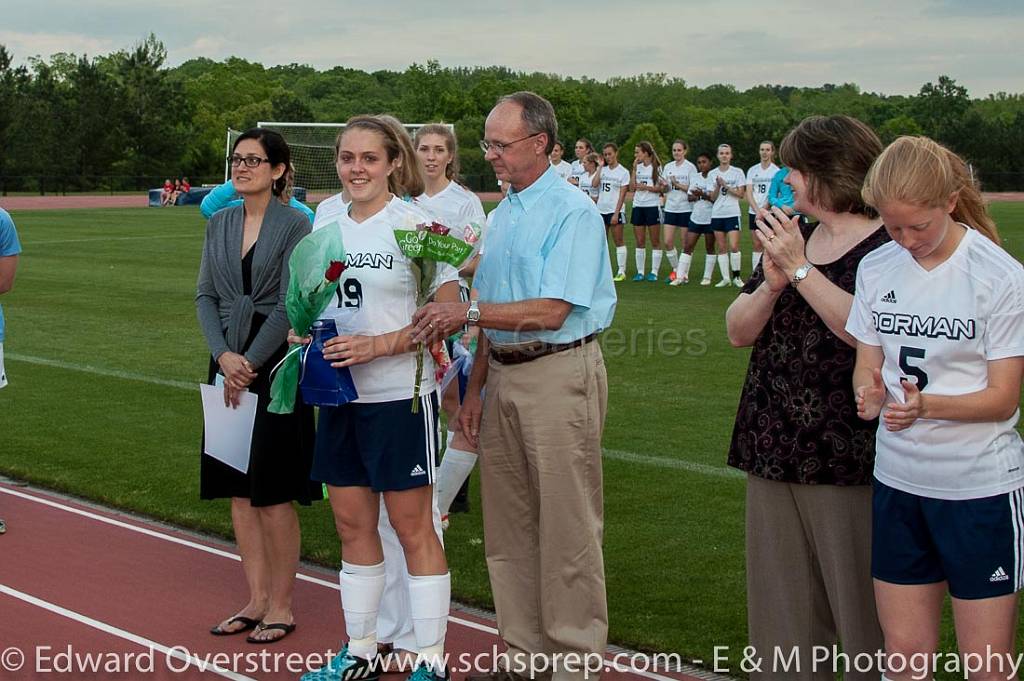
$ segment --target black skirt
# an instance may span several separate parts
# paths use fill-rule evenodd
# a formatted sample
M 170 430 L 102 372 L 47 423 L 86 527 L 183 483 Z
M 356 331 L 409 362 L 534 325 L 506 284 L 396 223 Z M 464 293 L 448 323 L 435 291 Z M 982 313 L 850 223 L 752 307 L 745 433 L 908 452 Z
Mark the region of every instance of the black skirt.
M 247 473 L 243 473 L 205 454 L 201 453 L 200 494 L 202 499 L 238 497 L 250 499 L 253 506 L 268 506 L 295 501 L 304 505 L 322 499 L 322 485 L 310 479 L 314 448 L 315 430 L 313 407 L 304 404 L 298 395 L 293 414 L 274 414 L 267 411 L 270 401 L 270 371 L 283 357 L 287 350 L 287 344 L 283 344 L 261 370 L 249 388 L 258 398 L 251 449 L 250 465 Z M 266 318 L 258 313 L 253 318 L 251 332 L 245 348 L 252 342 Z M 212 385 L 219 367 L 211 356 L 207 383 Z

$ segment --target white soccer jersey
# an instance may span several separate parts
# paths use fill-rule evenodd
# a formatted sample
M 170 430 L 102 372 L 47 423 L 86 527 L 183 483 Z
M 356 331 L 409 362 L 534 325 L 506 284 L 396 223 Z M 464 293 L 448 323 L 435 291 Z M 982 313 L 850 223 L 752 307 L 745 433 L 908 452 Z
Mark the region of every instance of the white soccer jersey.
M 638 190 L 634 193 L 633 202 L 633 207 L 659 207 L 660 193 L 642 190 Z M 653 164 L 638 164 L 635 169 L 637 185 L 644 185 L 655 186 L 656 184 L 653 178 Z
M 433 196 L 422 194 L 416 198 L 416 203 L 436 220 L 451 228 L 460 230 L 470 223 L 475 223 L 482 229 L 486 220 L 486 215 L 481 202 L 477 195 L 456 182 L 452 181 L 444 189 Z
M 772 162 L 767 168 L 762 167 L 760 162 L 749 169 L 746 176 L 746 181 L 747 185 L 752 187 L 752 192 L 754 199 L 759 207 L 765 206 L 769 189 L 774 175 L 779 171 L 779 167 Z M 757 214 L 753 206 L 749 206 L 748 212 L 752 215 Z
M 486 222 L 486 215 L 481 202 L 477 195 L 456 182 L 452 181 L 440 192 L 431 197 L 423 194 L 416 198 L 416 203 L 436 220 L 460 233 L 467 224 L 476 224 L 482 232 Z M 460 284 L 467 290 L 471 288 L 469 281 L 460 278 Z
M 692 203 L 692 210 L 690 218 L 691 223 L 703 225 L 707 225 L 711 223 L 712 213 L 712 203 L 704 197 Z M 706 192 L 708 191 L 708 178 L 697 172 L 693 177 L 691 181 L 691 187 L 699 188 Z
M 707 185 L 709 193 L 717 188 L 717 177 L 722 176 L 728 188 L 745 187 L 746 179 L 743 171 L 737 167 L 731 166 L 726 170 L 722 171 L 717 167 L 708 172 Z M 722 188 L 717 199 L 712 205 L 712 218 L 740 217 L 740 211 L 739 198 Z
M 586 192 L 588 191 L 584 184 L 585 179 L 588 174 L 583 165 L 578 159 L 572 162 L 571 167 L 570 177 L 575 179 L 577 185 L 582 191 Z
M 887 401 L 903 401 L 902 377 L 914 377 L 924 394 L 959 395 L 983 390 L 987 385 L 988 361 L 1024 355 L 1024 267 L 976 230 L 968 230 L 950 259 L 928 272 L 908 252 L 893 241 L 867 255 L 859 265 L 854 301 L 846 330 L 862 343 L 882 347 L 885 357 L 881 375 L 888 391 Z M 881 423 L 878 430 L 875 475 L 883 484 L 920 496 L 953 500 L 987 497 L 1012 491 L 1024 485 L 1024 443 L 1015 429 L 1019 411 L 1006 421 L 978 423 L 920 418 L 907 429 L 891 433 Z
M 585 188 L 585 189 L 592 200 L 596 200 L 599 196 L 601 190 L 600 185 L 596 186 L 593 185 L 593 178 L 601 172 L 599 167 L 594 174 L 586 173 L 581 180 L 581 188 Z
M 605 166 L 600 169 L 601 176 L 599 197 L 596 206 L 601 214 L 612 214 L 618 204 L 621 188 L 630 184 L 630 173 L 620 164 L 613 169 Z
M 573 169 L 572 165 L 563 160 L 556 164 L 552 164 L 556 171 L 562 178 L 567 180 L 572 175 Z
M 670 189 L 666 194 L 665 211 L 675 213 L 683 213 L 692 211 L 692 206 L 688 199 L 686 190 L 671 189 L 673 180 L 688 188 L 694 176 L 699 174 L 695 166 L 689 161 L 684 159 L 682 163 L 671 162 L 662 167 L 661 172 Z
M 430 222 L 433 218 L 416 205 L 394 198 L 376 215 L 359 224 L 349 217 L 346 205 L 337 195 L 321 203 L 314 219 L 314 230 L 336 224 L 340 227 L 346 254 L 346 269 L 341 278 L 339 288 L 323 317 L 337 319 L 340 333 L 344 334 L 347 326 L 352 334 L 381 335 L 402 329 L 409 324 L 416 309 L 417 285 L 410 262 L 400 250 L 393 234 L 395 228 L 412 229 L 417 223 Z M 395 356 L 380 357 L 368 363 L 349 367 L 362 403 L 375 403 L 409 399 L 413 396 L 416 365 L 415 353 L 405 353 Z M 436 388 L 434 361 L 426 352 L 420 394 L 427 395 Z M 439 264 L 430 291 L 434 291 L 444 283 L 458 280 L 457 270 L 446 264 Z

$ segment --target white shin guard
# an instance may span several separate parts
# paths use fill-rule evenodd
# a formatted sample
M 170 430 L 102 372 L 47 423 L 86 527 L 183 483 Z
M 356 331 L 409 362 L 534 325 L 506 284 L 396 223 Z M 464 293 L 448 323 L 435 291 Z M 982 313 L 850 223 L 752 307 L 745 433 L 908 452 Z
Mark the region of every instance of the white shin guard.
M 346 631 L 349 636 L 349 653 L 369 660 L 377 654 L 377 642 L 376 629 L 378 612 L 385 585 L 385 567 L 383 562 L 368 566 L 356 565 L 343 562 L 339 576 L 339 580 Z
M 450 572 L 442 575 L 409 576 L 409 589 L 411 616 L 420 659 L 439 672 L 443 670 L 443 656 L 451 596 L 451 585 Z

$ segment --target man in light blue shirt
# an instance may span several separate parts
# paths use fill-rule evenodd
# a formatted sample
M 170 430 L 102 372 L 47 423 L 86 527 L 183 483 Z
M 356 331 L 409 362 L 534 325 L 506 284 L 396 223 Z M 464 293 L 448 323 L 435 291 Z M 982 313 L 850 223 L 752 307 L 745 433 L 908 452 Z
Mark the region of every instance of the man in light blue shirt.
M 442 337 L 468 321 L 484 329 L 459 419 L 464 434 L 479 447 L 486 554 L 501 636 L 508 646 L 511 666 L 532 672 L 531 662 L 555 654 L 603 655 L 607 636 L 607 612 L 602 548 L 603 514 L 601 439 L 607 402 L 607 379 L 597 334 L 611 325 L 616 301 L 602 219 L 591 199 L 560 177 L 547 160 L 557 136 L 557 124 L 551 103 L 533 93 L 521 92 L 501 98 L 486 120 L 483 148 L 498 177 L 512 186 L 494 213 L 474 282 L 480 303 L 428 304 L 414 315 L 415 333 L 421 341 Z M 562 667 L 551 670 L 553 681 L 584 678 L 584 671 Z M 506 671 L 479 677 L 488 681 L 510 681 L 519 675 Z
M 12 289 L 14 282 L 19 253 L 21 249 L 15 225 L 9 214 L 0 207 L 0 294 L 6 293 Z M 0 306 L 0 388 L 7 386 L 7 380 L 4 365 L 3 347 L 5 327 L 2 306 Z

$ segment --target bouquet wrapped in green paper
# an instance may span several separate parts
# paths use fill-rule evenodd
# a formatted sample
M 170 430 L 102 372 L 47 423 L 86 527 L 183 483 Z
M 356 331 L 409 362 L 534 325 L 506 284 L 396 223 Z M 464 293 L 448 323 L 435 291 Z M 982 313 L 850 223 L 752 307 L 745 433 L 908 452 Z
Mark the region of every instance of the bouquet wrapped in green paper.
M 286 296 L 286 309 L 291 328 L 300 334 L 306 334 L 313 322 L 321 316 L 336 291 L 340 277 L 345 268 L 345 253 L 339 224 L 334 223 L 317 230 L 306 236 L 294 247 L 289 259 L 289 286 Z M 291 413 L 294 407 L 302 363 L 301 356 L 302 345 L 293 345 L 275 371 L 271 387 L 271 402 L 267 410 L 277 414 Z
M 446 263 L 458 269 L 465 265 L 471 258 L 479 252 L 481 229 L 480 225 L 473 223 L 453 229 L 434 220 L 430 223 L 407 224 L 393 230 L 398 246 L 410 261 L 417 284 L 417 307 L 424 305 L 432 293 L 431 289 L 439 263 Z M 438 342 L 425 349 L 421 343 L 416 356 L 416 371 L 412 404 L 412 412 L 417 414 L 420 394 L 425 351 L 429 351 L 436 364 L 436 376 L 438 381 L 444 375 L 451 362 L 443 342 Z

